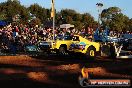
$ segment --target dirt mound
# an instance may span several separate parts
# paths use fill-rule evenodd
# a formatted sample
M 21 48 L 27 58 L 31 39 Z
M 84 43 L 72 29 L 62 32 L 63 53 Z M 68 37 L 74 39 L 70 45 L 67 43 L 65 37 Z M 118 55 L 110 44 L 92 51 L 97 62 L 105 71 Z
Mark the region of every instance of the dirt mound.
M 45 64 L 39 63 L 41 62 L 33 58 L 26 55 L 20 55 L 18 56 L 0 56 L 0 64 L 9 64 L 23 66 L 29 66 L 34 67 L 38 66 L 42 66 Z

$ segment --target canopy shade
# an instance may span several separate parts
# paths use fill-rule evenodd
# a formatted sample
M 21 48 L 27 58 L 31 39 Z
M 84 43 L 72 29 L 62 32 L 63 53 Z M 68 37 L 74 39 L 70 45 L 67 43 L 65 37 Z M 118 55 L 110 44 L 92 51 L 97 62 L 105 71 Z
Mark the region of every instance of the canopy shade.
M 74 27 L 74 25 L 68 24 L 63 24 L 59 26 L 61 27 L 59 28 L 69 28 Z

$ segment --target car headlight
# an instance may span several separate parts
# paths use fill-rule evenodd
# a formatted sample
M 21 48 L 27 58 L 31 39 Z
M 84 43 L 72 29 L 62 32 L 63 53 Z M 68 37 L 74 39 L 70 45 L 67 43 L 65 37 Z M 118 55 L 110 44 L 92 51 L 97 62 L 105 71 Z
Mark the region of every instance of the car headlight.
M 57 43 L 53 42 L 53 46 L 54 45 Z

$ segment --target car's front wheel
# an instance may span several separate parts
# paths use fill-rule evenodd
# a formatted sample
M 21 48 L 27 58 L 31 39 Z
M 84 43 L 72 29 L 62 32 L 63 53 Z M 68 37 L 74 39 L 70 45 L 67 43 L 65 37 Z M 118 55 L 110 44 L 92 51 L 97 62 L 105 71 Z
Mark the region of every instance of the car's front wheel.
M 62 46 L 60 46 L 59 50 L 59 54 L 62 55 L 67 55 L 67 51 L 66 47 Z

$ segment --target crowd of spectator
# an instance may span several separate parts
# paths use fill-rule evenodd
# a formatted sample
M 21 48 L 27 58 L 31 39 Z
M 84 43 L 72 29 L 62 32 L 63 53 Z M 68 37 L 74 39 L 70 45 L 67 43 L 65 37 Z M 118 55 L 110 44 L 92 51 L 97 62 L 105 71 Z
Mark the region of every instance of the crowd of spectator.
M 46 41 L 54 39 L 53 38 L 53 32 L 52 28 L 46 27 L 40 27 L 36 26 L 34 27 L 30 27 L 27 25 L 22 25 L 22 24 L 18 26 L 19 25 L 11 25 L 11 24 L 7 26 L 0 29 L 0 38 L 1 50 L 5 50 L 3 51 L 9 50 L 14 53 L 16 53 L 17 49 L 19 49 L 19 51 L 24 51 L 24 47 L 28 45 L 34 45 L 38 44 L 38 42 L 42 41 Z M 67 29 L 55 28 L 54 32 L 55 34 L 55 38 L 59 37 L 57 36 L 61 37 L 65 35 L 71 35 L 71 36 L 75 34 L 84 35 L 84 34 L 88 34 L 90 37 L 91 38 L 93 37 L 94 29 L 90 27 L 86 28 L 88 29 L 83 28 L 80 30 L 73 29 L 71 30 L 72 29 Z M 110 35 L 113 36 L 119 36 L 119 34 L 122 34 L 115 31 L 110 31 Z M 132 34 L 132 32 L 127 32 L 130 33 Z
M 1 47 L 0 49 L 4 51 L 10 50 L 11 52 L 16 53 L 17 49 L 19 49 L 19 51 L 24 51 L 24 47 L 28 45 L 36 45 L 41 41 L 45 41 L 52 40 L 53 38 L 53 32 L 52 28 L 46 27 L 40 27 L 36 26 L 34 27 L 30 27 L 27 25 L 22 25 L 22 24 L 18 26 L 19 25 L 10 25 L 12 24 L 9 25 L 4 27 L 0 29 L 0 41 Z M 54 35 L 56 39 L 58 36 L 61 37 L 65 35 L 71 35 L 84 33 L 84 30 L 80 31 L 76 31 L 75 29 L 69 30 L 71 29 L 64 29 L 56 28 L 54 31 L 55 35 Z

